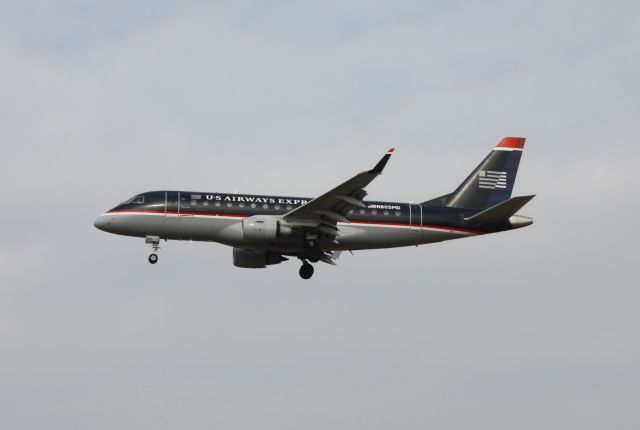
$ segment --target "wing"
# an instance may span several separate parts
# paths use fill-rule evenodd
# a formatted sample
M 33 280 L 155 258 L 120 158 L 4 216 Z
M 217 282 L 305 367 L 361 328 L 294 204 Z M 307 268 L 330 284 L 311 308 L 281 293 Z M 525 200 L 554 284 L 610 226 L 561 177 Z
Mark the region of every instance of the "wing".
M 393 147 L 382 158 L 373 169 L 360 173 L 328 192 L 291 211 L 282 217 L 293 226 L 305 228 L 310 233 L 318 233 L 318 237 L 323 238 L 336 244 L 339 233 L 337 222 L 348 222 L 347 215 L 353 207 L 365 207 L 362 200 L 367 194 L 365 188 L 374 178 L 381 174 L 384 168 L 394 151 Z

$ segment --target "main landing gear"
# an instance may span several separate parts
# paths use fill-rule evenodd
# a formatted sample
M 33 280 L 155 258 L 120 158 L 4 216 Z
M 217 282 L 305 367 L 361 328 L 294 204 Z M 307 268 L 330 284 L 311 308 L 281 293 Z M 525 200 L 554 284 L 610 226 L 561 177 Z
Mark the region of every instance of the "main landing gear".
M 314 272 L 314 267 L 306 261 L 303 260 L 303 264 L 299 270 L 299 274 L 302 278 L 306 280 L 311 278 Z
M 153 252 L 149 255 L 148 259 L 149 263 L 154 264 L 156 264 L 158 260 L 158 256 L 157 253 L 160 248 L 159 244 L 160 242 L 160 237 L 158 236 L 147 236 L 145 239 L 145 243 L 151 246 Z

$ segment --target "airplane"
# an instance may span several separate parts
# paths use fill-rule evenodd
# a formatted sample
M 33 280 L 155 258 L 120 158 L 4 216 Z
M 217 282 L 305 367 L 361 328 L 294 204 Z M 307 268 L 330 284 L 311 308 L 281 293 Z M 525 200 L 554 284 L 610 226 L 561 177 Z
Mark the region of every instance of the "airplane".
M 334 265 L 341 252 L 420 245 L 505 231 L 532 225 L 533 219 L 515 214 L 536 195 L 511 197 L 512 191 L 525 142 L 523 137 L 505 137 L 453 192 L 418 204 L 383 201 L 365 201 L 367 185 L 382 173 L 394 150 L 390 149 L 372 169 L 360 173 L 316 198 L 219 193 L 213 192 L 157 191 L 138 194 L 98 217 L 94 223 L 95 227 L 106 232 L 143 238 L 152 249 L 147 261 L 157 264 L 160 239 L 216 242 L 232 247 L 233 265 L 244 268 L 262 268 L 287 261 L 291 256 L 302 261 L 299 274 L 302 279 L 310 279 L 315 271 L 312 263 L 322 262 Z

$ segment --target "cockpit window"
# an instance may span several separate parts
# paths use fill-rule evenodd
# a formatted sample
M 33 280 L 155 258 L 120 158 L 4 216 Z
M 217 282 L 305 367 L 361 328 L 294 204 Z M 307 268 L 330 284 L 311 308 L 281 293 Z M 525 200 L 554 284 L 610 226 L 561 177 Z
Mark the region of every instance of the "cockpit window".
M 131 198 L 124 202 L 121 203 L 123 204 L 143 204 L 144 202 L 144 196 L 142 195 L 138 195 Z

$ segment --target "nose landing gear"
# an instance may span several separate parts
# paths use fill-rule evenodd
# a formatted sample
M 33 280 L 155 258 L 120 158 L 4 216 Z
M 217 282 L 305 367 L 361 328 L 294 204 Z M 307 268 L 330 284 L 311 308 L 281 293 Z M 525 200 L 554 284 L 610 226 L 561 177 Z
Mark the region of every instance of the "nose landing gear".
M 304 261 L 299 271 L 299 274 L 301 278 L 306 280 L 311 278 L 314 272 L 314 267 L 310 264 L 308 262 Z
M 157 253 L 160 248 L 159 244 L 160 242 L 160 237 L 158 236 L 147 236 L 145 239 L 145 243 L 151 246 L 153 252 L 149 255 L 148 259 L 149 263 L 154 264 L 156 264 L 158 260 L 158 256 Z

